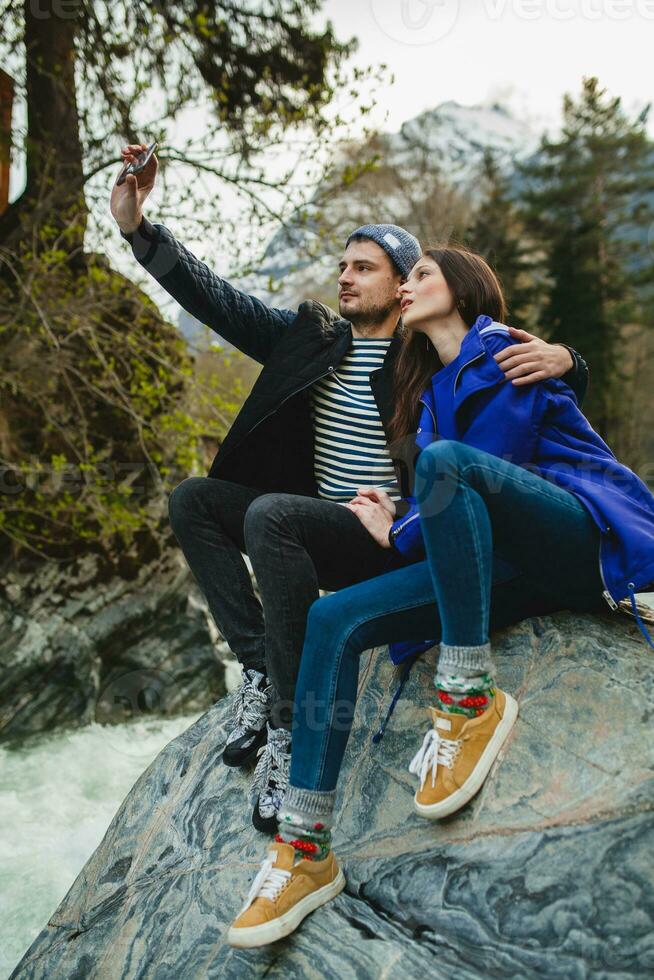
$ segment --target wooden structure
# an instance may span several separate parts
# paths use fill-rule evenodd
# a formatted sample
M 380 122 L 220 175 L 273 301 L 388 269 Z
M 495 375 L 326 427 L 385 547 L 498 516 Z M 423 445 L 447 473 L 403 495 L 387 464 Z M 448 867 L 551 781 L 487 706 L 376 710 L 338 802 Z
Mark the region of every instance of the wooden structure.
M 14 81 L 12 77 L 0 68 L 0 215 L 8 208 L 12 135 L 12 113 L 14 94 Z

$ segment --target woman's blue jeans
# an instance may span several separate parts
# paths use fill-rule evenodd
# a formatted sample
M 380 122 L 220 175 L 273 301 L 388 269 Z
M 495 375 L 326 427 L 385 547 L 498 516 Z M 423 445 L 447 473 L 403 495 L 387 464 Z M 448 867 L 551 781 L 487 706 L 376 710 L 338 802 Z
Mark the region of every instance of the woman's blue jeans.
M 459 442 L 440 439 L 422 451 L 417 462 L 415 487 L 427 559 L 317 599 L 310 607 L 294 706 L 290 784 L 297 788 L 326 791 L 335 789 L 354 714 L 361 652 L 376 646 L 404 640 L 417 641 L 433 638 L 452 645 L 474 646 L 488 642 L 489 632 L 528 617 L 561 610 L 597 611 L 603 607 L 599 557 L 600 533 L 587 509 L 574 495 L 526 469 Z

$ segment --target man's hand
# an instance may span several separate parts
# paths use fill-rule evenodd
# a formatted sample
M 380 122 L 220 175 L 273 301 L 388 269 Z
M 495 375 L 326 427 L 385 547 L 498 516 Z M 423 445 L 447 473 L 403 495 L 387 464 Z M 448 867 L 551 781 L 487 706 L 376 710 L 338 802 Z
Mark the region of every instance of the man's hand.
M 379 504 L 394 518 L 396 514 L 396 504 L 385 491 L 377 487 L 357 487 L 358 497 L 354 498 L 355 501 L 361 498 L 365 498 Z
M 388 537 L 389 530 L 393 523 L 393 519 L 386 508 L 379 503 L 374 502 L 365 497 L 358 496 L 345 505 L 356 515 L 377 543 L 386 549 L 391 547 Z
M 564 346 L 557 344 L 550 344 L 525 331 L 509 326 L 510 335 L 514 338 L 523 342 L 518 345 L 511 345 L 495 355 L 495 359 L 509 380 L 516 386 L 529 384 L 551 378 L 557 378 L 562 376 L 573 367 L 574 362 L 571 354 Z
M 115 183 L 112 189 L 110 204 L 111 213 L 122 231 L 130 233 L 136 230 L 140 224 L 142 217 L 142 207 L 144 203 L 154 186 L 158 166 L 156 155 L 153 153 L 144 169 L 137 175 L 131 174 L 127 176 L 125 182 L 120 185 Z M 136 160 L 140 153 L 148 147 L 144 144 L 139 145 L 131 144 L 124 147 L 121 151 L 124 167 Z

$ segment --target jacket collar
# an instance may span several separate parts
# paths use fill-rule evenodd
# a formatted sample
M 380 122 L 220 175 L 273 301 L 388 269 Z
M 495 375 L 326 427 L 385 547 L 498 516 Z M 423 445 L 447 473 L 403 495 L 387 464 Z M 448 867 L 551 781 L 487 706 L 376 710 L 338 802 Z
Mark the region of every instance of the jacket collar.
M 506 329 L 505 325 L 494 322 L 490 316 L 480 315 L 464 338 L 459 353 L 453 362 L 434 374 L 422 398 L 429 406 L 435 412 L 437 397 L 454 397 L 454 408 L 455 414 L 470 396 L 480 390 L 495 385 L 504 380 L 504 374 L 485 344 L 483 331 L 490 327 Z

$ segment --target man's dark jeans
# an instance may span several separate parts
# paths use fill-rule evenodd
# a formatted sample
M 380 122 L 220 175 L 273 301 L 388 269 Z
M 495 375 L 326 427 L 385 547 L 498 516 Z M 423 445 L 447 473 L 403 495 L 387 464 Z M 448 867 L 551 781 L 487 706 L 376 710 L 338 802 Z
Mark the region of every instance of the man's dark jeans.
M 266 671 L 275 691 L 274 722 L 290 729 L 293 703 L 309 608 L 319 596 L 319 589 L 332 592 L 406 565 L 406 560 L 393 549 L 380 547 L 354 513 L 343 505 L 318 498 L 282 493 L 264 493 L 232 482 L 206 477 L 188 477 L 172 491 L 169 500 L 170 523 L 190 568 L 206 598 L 215 623 L 243 667 Z M 242 552 L 249 556 L 262 600 L 256 597 Z

